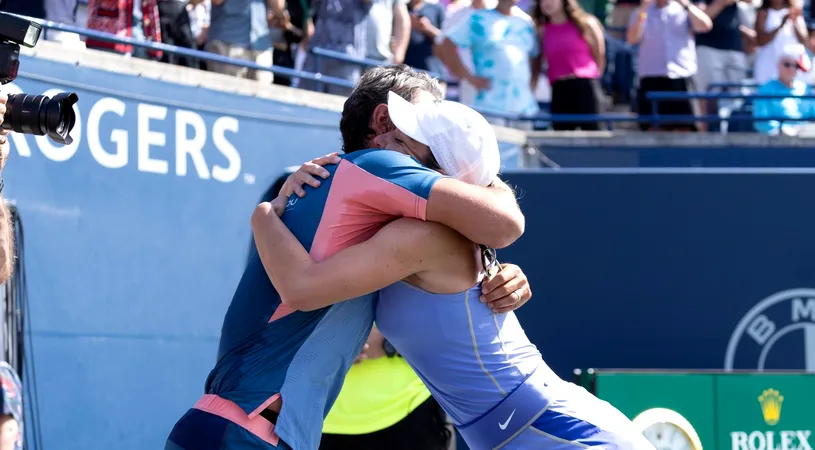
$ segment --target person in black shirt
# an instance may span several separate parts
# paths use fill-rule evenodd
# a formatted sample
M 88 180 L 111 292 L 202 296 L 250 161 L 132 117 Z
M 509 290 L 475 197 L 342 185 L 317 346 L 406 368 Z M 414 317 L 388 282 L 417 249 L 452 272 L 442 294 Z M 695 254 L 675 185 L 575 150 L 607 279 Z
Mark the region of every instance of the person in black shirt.
M 701 9 L 711 18 L 713 25 L 711 32 L 696 34 L 696 42 L 698 69 L 695 81 L 699 92 L 706 92 L 710 84 L 715 83 L 741 84 L 745 78 L 747 62 L 742 43 L 743 36 L 751 37 L 750 28 L 741 23 L 738 2 L 741 0 L 704 0 L 696 6 Z M 716 108 L 723 105 L 707 104 L 700 100 L 700 108 L 703 114 L 717 114 Z M 738 93 L 738 88 L 730 88 L 731 92 Z M 720 88 L 715 92 L 723 92 Z
M 410 39 L 403 63 L 420 70 L 431 71 L 438 71 L 440 66 L 435 60 L 432 49 L 435 40 L 441 33 L 440 29 L 445 18 L 445 11 L 443 5 L 439 3 L 426 3 L 422 0 L 413 0 L 407 5 L 411 16 L 411 32 Z
M 158 0 L 158 6 L 161 31 L 162 43 L 189 49 L 197 48 L 192 32 L 188 10 L 188 5 L 192 8 L 203 1 L 201 0 Z M 192 59 L 184 56 L 174 54 L 170 52 L 164 52 L 161 61 L 188 67 L 199 67 L 198 61 Z
M 271 25 L 275 28 L 272 32 L 273 44 L 275 48 L 273 55 L 273 65 L 283 67 L 294 68 L 296 55 L 299 46 L 303 41 L 307 41 L 313 32 L 313 23 L 311 17 L 311 9 L 310 0 L 287 0 L 283 15 L 274 17 Z M 272 83 L 280 85 L 291 86 L 291 78 L 277 74 Z

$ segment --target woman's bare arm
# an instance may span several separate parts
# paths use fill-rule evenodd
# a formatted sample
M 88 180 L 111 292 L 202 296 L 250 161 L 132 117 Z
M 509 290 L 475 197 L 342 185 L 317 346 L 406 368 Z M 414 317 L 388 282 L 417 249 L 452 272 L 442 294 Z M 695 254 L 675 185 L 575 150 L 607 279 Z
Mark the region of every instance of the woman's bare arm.
M 756 32 L 756 40 L 758 46 L 764 46 L 770 43 L 784 26 L 789 19 L 789 15 L 784 17 L 780 26 L 770 31 L 765 30 L 767 15 L 767 10 L 759 10 L 756 16 L 756 20 L 754 28 Z
M 369 240 L 340 251 L 321 262 L 315 262 L 306 250 L 275 213 L 270 203 L 262 203 L 256 208 L 251 221 L 256 246 L 267 274 L 280 295 L 283 302 L 295 310 L 314 310 L 376 291 L 416 273 L 435 269 L 445 263 L 452 251 L 449 237 L 453 231 L 443 225 L 402 218 L 388 224 Z
M 588 44 L 589 44 L 592 55 L 596 62 L 601 77 L 605 71 L 606 61 L 606 53 L 604 32 L 602 24 L 593 15 L 587 18 L 587 23 L 590 35 Z

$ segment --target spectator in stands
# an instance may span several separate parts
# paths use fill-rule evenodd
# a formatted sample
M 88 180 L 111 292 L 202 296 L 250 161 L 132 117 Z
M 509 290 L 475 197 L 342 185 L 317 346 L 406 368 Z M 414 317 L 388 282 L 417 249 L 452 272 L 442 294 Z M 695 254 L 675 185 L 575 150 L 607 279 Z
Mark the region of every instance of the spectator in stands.
M 78 26 L 82 27 L 86 27 L 88 22 L 88 12 L 89 0 L 77 0 L 77 8 L 75 12 L 75 22 Z M 84 38 L 80 38 L 84 41 Z
M 204 0 L 195 5 L 188 4 L 187 9 L 190 21 L 191 32 L 195 43 L 195 48 L 199 50 L 204 50 L 207 39 L 210 21 L 211 7 L 211 0 Z M 205 59 L 198 60 L 198 67 L 202 70 L 206 70 L 207 68 Z
M 746 59 L 745 67 L 749 68 L 753 68 L 753 59 L 757 46 L 757 35 L 754 29 L 755 21 L 758 8 L 761 4 L 761 0 L 738 0 L 736 4 L 739 11 L 740 23 L 740 31 L 742 35 L 742 46 Z
M 352 58 L 364 58 L 367 53 L 368 16 L 371 8 L 371 0 L 312 0 L 315 32 L 309 43 L 310 48 L 321 48 L 342 53 Z M 355 84 L 361 76 L 362 66 L 355 63 L 322 57 L 318 59 L 313 53 L 309 53 L 304 62 L 303 70 L 310 73 L 318 72 L 324 75 L 344 79 Z M 324 84 L 321 90 L 334 94 L 347 96 L 352 92 L 352 88 Z M 318 90 L 318 83 L 305 79 L 301 79 L 298 86 L 304 89 Z
M 768 99 L 754 99 L 753 113 L 754 119 L 764 119 L 781 118 L 815 120 L 815 102 L 811 99 L 804 99 L 799 97 L 813 94 L 812 89 L 803 81 L 796 78 L 798 72 L 809 72 L 811 63 L 802 44 L 793 43 L 784 48 L 780 53 L 777 63 L 778 77 L 761 85 L 756 93 L 763 95 L 786 96 L 786 98 Z M 795 120 L 788 121 L 768 120 L 753 122 L 757 131 L 772 135 L 782 134 L 789 135 L 796 135 L 802 123 Z
M 447 31 L 437 50 L 437 55 L 452 74 L 466 80 L 478 90 L 473 107 L 526 116 L 537 114 L 539 107 L 531 87 L 531 72 L 530 59 L 538 56 L 539 46 L 532 18 L 513 9 L 518 0 L 499 0 L 497 7 L 491 10 L 484 9 L 476 10 Z M 473 72 L 464 65 L 459 54 L 459 48 L 468 49 L 472 52 L 475 67 Z
M 385 339 L 383 335 L 374 327 L 366 343 L 365 349 L 357 362 L 347 374 L 341 391 L 325 421 L 319 450 L 447 450 L 452 442 L 453 433 L 448 424 L 447 416 L 409 365 Z
M 277 42 L 273 40 L 274 50 L 273 61 L 275 66 L 284 67 L 294 69 L 296 64 L 296 54 L 300 44 L 307 41 L 313 33 L 313 24 L 310 14 L 310 2 L 306 0 L 287 0 L 283 15 L 276 17 L 272 25 L 282 32 L 282 39 Z M 291 86 L 291 78 L 287 76 L 277 75 L 274 80 L 275 84 Z
M 627 33 L 627 42 L 631 45 L 639 44 L 638 57 L 639 88 L 637 105 L 639 114 L 649 116 L 653 113 L 652 103 L 646 98 L 649 92 L 669 91 L 674 92 L 695 92 L 692 80 L 697 71 L 697 60 L 693 33 L 701 33 L 710 31 L 713 23 L 706 14 L 687 0 L 642 0 L 637 14 L 632 16 Z M 659 101 L 659 115 L 696 116 L 696 102 L 687 99 L 674 101 Z M 696 124 L 692 122 L 661 124 L 659 129 L 674 130 L 697 130 Z M 644 123 L 639 126 L 644 130 L 650 129 L 651 125 Z
M 0 0 L 0 11 L 28 16 L 42 19 L 46 18 L 45 4 L 45 0 Z
M 605 99 L 600 82 L 600 78 L 605 68 L 605 44 L 603 28 L 597 18 L 586 13 L 575 0 L 540 0 L 532 13 L 539 30 L 541 42 L 540 59 L 545 58 L 548 65 L 547 75 L 551 86 L 551 114 L 598 114 L 602 111 Z M 575 122 L 553 121 L 553 129 L 558 130 L 597 130 L 601 125 L 597 122 Z M 540 60 L 532 64 L 532 86 L 536 86 L 541 64 Z
M 437 3 L 428 3 L 423 0 L 411 0 L 408 6 L 411 24 L 411 33 L 404 63 L 417 69 L 434 72 L 440 74 L 443 70 L 439 62 L 433 54 L 433 47 L 435 40 L 441 36 L 441 30 L 445 17 L 445 10 L 443 6 Z
M 448 4 L 445 16 L 445 20 L 442 26 L 442 35 L 436 40 L 436 44 L 443 42 L 445 34 L 463 21 L 468 21 L 474 10 L 489 9 L 494 9 L 497 5 L 497 0 L 457 0 Z M 451 74 L 446 70 L 448 77 L 458 81 L 458 86 L 454 89 L 448 89 L 447 95 L 457 98 L 459 102 L 470 106 L 474 105 L 478 90 L 465 80 L 457 77 Z M 469 73 L 474 72 L 472 50 L 468 48 L 461 48 L 459 51 L 459 56 L 462 62 Z M 512 10 L 513 14 L 518 14 L 523 17 L 525 14 L 516 5 Z M 434 46 L 434 55 L 438 47 Z
M 212 5 L 206 50 L 226 57 L 253 62 L 261 66 L 270 67 L 273 59 L 269 23 L 278 15 L 283 14 L 284 6 L 283 0 L 211 0 Z M 235 65 L 210 61 L 207 65 L 209 70 L 216 72 L 259 81 L 264 84 L 272 84 L 273 74 L 269 71 L 251 69 Z
M 806 24 L 803 15 L 800 0 L 763 0 L 756 16 L 755 30 L 757 35 L 757 43 L 759 47 L 756 54 L 754 65 L 754 78 L 757 83 L 762 84 L 778 78 L 778 61 L 785 48 L 792 44 L 799 43 L 807 46 L 809 42 Z
M 741 24 L 738 4 L 739 0 L 704 0 L 696 5 L 711 18 L 713 26 L 710 32 L 697 34 L 696 39 L 698 70 L 696 76 L 696 88 L 701 92 L 706 92 L 711 83 L 720 84 L 724 83 L 735 84 L 741 84 L 746 76 L 746 56 L 743 50 L 743 38 L 752 36 L 750 28 Z M 700 109 L 704 114 L 715 113 L 720 105 L 715 102 L 707 102 L 700 99 Z M 730 104 L 731 102 L 721 102 Z
M 411 22 L 407 6 L 408 0 L 371 0 L 371 5 L 367 21 L 367 34 L 366 57 L 384 64 L 399 64 L 403 62 L 410 37 L 411 27 Z
M 639 0 L 614 0 L 614 4 L 609 19 L 608 17 L 609 34 L 615 38 L 623 40 L 625 39 L 626 29 L 629 23 L 632 15 L 638 8 L 639 4 Z
M 162 43 L 157 0 L 90 0 L 88 6 L 88 16 L 87 27 L 93 30 L 113 34 L 122 37 L 127 37 L 137 40 L 144 40 Z M 159 59 L 163 56 L 163 52 L 158 50 L 151 50 L 127 44 L 109 42 L 87 38 L 86 47 L 106 51 L 112 51 L 137 57 Z
M 469 6 L 471 6 L 471 2 L 467 0 L 451 0 L 447 2 L 440 2 L 439 4 L 445 8 L 445 12 L 446 18 L 453 15 L 460 10 Z
M 167 44 L 189 49 L 197 48 L 192 32 L 190 17 L 188 10 L 188 6 L 193 8 L 197 5 L 203 2 L 203 0 L 158 0 L 159 15 L 161 28 L 162 42 Z M 165 52 L 162 58 L 162 62 L 167 62 L 188 67 L 194 67 L 198 65 L 197 61 L 187 57 L 167 52 Z
M 85 27 L 85 22 L 78 23 L 76 14 L 78 7 L 78 0 L 46 0 L 46 19 L 54 22 L 68 25 Z M 79 34 L 50 29 L 45 33 L 47 39 L 61 42 L 65 44 L 82 45 Z

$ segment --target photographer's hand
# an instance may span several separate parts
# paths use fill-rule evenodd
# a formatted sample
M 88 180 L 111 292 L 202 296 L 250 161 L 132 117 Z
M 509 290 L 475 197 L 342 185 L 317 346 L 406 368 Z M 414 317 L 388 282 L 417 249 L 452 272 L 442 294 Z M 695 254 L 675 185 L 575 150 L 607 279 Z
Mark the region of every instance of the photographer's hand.
M 5 205 L 5 201 L 0 196 L 0 283 L 4 283 L 10 278 L 12 271 L 14 255 L 13 228 L 10 223 L 8 210 Z M 9 154 L 10 146 L 8 138 L 8 130 L 0 129 L 0 193 L 2 193 L 2 172 Z M 8 99 L 7 94 L 2 93 L 0 96 L 0 125 L 2 125 L 4 116 L 6 112 L 6 103 Z

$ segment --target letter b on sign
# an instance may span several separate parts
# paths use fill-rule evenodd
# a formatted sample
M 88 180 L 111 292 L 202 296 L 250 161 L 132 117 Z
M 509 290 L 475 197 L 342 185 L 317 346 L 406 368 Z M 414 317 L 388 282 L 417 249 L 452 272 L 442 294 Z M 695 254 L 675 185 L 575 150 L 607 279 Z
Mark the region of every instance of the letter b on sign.
M 756 341 L 759 345 L 763 345 L 772 335 L 776 329 L 775 324 L 764 315 L 758 315 L 747 327 L 746 333 Z

